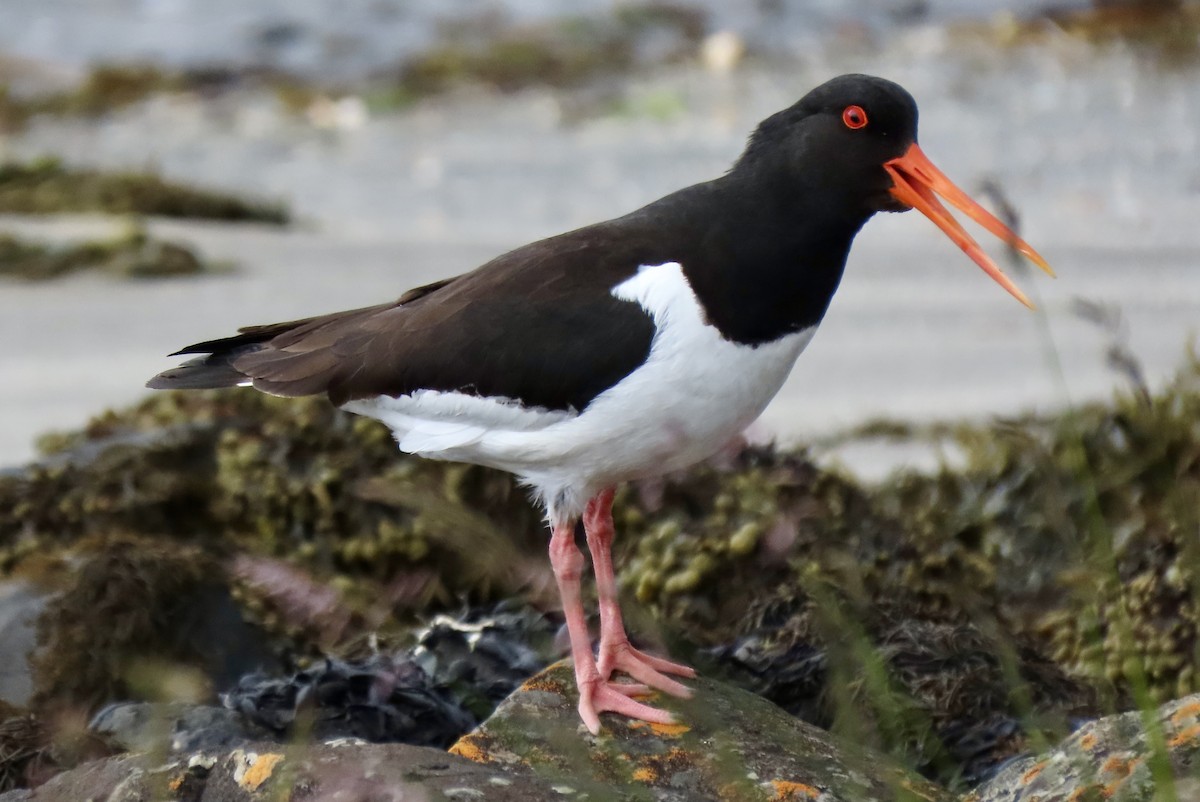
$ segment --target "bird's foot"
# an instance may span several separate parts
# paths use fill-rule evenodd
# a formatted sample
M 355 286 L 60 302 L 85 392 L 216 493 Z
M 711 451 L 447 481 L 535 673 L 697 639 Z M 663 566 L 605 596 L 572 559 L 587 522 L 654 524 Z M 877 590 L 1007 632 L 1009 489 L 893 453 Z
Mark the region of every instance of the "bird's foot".
M 600 676 L 607 679 L 617 670 L 624 672 L 637 681 L 650 687 L 680 698 L 690 698 L 693 692 L 685 685 L 665 675 L 672 674 L 688 678 L 696 677 L 696 671 L 690 667 L 644 653 L 635 648 L 623 637 L 620 641 L 601 642 L 597 666 Z
M 593 679 L 578 681 L 580 697 L 578 712 L 588 730 L 594 735 L 598 734 L 600 729 L 599 712 L 611 712 L 630 718 L 658 724 L 671 724 L 675 721 L 673 716 L 668 712 L 634 700 L 631 696 L 644 694 L 649 690 L 645 685 L 616 683 L 597 677 Z

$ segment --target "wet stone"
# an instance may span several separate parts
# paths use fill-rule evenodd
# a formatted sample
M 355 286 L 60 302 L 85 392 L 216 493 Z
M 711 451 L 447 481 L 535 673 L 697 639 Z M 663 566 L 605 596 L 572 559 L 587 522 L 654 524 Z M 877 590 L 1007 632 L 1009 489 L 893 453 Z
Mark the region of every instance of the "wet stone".
M 369 800 L 420 800 L 428 802 L 483 798 L 491 802 L 559 802 L 566 798 L 535 777 L 508 776 L 499 771 L 434 749 L 403 744 L 365 744 L 351 740 L 321 744 L 280 746 L 272 743 L 250 743 L 230 751 L 194 753 L 162 763 L 144 755 L 116 757 L 94 762 L 62 774 L 32 792 L 22 791 L 0 797 L 1 802 L 82 802 L 90 799 L 129 802 L 168 798 L 185 802 L 251 802 L 255 800 L 298 799 L 364 801 Z
M 1147 716 L 1139 710 L 1105 717 L 1083 725 L 1068 738 L 1048 752 L 1012 762 L 989 781 L 964 797 L 963 802 L 1078 802 L 1095 799 L 1116 802 L 1150 802 L 1171 798 L 1182 800 L 1196 799 L 1197 785 L 1196 766 L 1200 756 L 1200 695 L 1194 695 L 1166 704 L 1148 716 L 1153 725 L 1146 727 Z M 1160 766 L 1174 783 L 1174 794 L 1168 797 L 1156 772 Z
M 13 580 L 0 583 L 0 702 L 20 706 L 27 704 L 32 694 L 34 685 L 29 666 L 29 656 L 36 645 L 36 621 L 48 602 L 48 592 L 27 581 Z
M 100 711 L 89 724 L 89 730 L 124 751 L 139 752 L 166 751 L 174 753 L 222 749 L 262 738 L 264 733 L 234 711 L 216 706 L 125 702 L 109 705 Z
M 800 721 L 770 703 L 747 692 L 703 678 L 691 682 L 696 695 L 688 701 L 654 695 L 648 702 L 672 711 L 678 723 L 659 726 L 603 714 L 601 734 L 590 736 L 579 721 L 572 668 L 562 661 L 529 680 L 480 727 L 457 742 L 449 751 L 484 765 L 503 769 L 516 776 L 533 776 L 563 790 L 565 798 L 656 800 L 660 802 L 702 802 L 706 800 L 815 800 L 859 802 L 921 798 L 935 802 L 949 802 L 951 795 L 887 758 Z

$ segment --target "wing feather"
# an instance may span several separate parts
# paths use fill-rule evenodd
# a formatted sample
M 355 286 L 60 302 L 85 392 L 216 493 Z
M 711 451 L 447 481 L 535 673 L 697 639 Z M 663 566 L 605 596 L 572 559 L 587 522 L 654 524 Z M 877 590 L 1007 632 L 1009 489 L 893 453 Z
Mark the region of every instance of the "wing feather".
M 465 392 L 487 397 L 501 397 L 549 409 L 580 409 L 645 361 L 654 335 L 654 323 L 638 305 L 613 297 L 610 289 L 657 257 L 608 223 L 537 242 L 500 257 L 470 273 L 412 289 L 392 303 L 282 323 L 245 327 L 232 337 L 194 344 L 175 353 L 202 356 L 151 379 L 147 386 L 158 389 L 188 389 L 252 384 L 256 389 L 285 397 L 326 393 L 335 404 L 381 396 L 401 397 L 423 389 Z

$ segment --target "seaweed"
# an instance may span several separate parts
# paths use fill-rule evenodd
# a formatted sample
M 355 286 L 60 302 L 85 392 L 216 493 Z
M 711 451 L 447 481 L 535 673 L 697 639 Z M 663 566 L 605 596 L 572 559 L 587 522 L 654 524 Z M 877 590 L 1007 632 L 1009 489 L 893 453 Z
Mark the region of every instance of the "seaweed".
M 507 93 L 533 86 L 573 88 L 606 76 L 624 74 L 644 65 L 677 62 L 696 55 L 708 24 L 702 12 L 679 5 L 653 2 L 620 6 L 610 18 L 569 17 L 546 24 L 505 29 L 498 33 L 490 26 L 483 30 L 448 30 L 445 41 L 406 59 L 396 72 L 394 90 L 398 98 L 413 98 L 440 93 L 465 84 L 479 84 Z
M 1194 354 L 1172 383 L 1147 397 L 1142 387 L 1059 415 L 921 428 L 881 423 L 861 430 L 871 436 L 950 439 L 964 455 L 964 464 L 867 485 L 814 463 L 805 452 L 741 446 L 674 476 L 627 485 L 616 497 L 616 561 L 630 625 L 640 639 L 666 639 L 677 656 L 713 647 L 734 677 L 808 718 L 841 727 L 873 723 L 869 737 L 941 779 L 982 776 L 1005 757 L 1069 726 L 1079 712 L 1129 708 L 1134 699 L 1174 697 L 1196 689 L 1197 569 L 1195 533 L 1200 530 L 1200 359 Z M 245 618 L 268 633 L 263 641 L 283 666 L 302 665 L 322 656 L 361 653 L 364 641 L 400 644 L 418 621 L 462 605 L 511 600 L 553 610 L 544 524 L 512 477 L 490 469 L 402 456 L 383 425 L 337 412 L 323 398 L 281 399 L 238 390 L 156 395 L 132 408 L 100 415 L 81 431 L 43 438 L 44 459 L 0 476 L 0 574 L 48 573 L 102 542 L 154 543 L 137 552 L 168 567 L 191 549 L 208 556 Z M 156 614 L 116 608 L 97 631 L 136 624 L 138 647 L 196 665 L 203 655 L 180 652 Z M 60 675 L 44 696 L 100 701 L 128 681 L 115 671 L 74 686 Z M 58 638 L 61 665 L 76 640 Z M 129 551 L 110 570 L 129 573 Z
M 72 574 L 59 580 L 66 589 L 51 601 L 38 620 L 38 647 L 31 661 L 35 687 L 31 708 L 59 713 L 76 709 L 90 713 L 112 699 L 180 700 L 194 702 L 213 697 L 213 686 L 228 685 L 263 661 L 258 638 L 242 632 L 218 562 L 198 546 L 115 535 L 82 541 L 72 555 L 78 566 L 61 569 Z
M 568 16 L 535 25 L 497 25 L 493 15 L 445 24 L 433 44 L 405 58 L 393 68 L 351 84 L 333 85 L 275 69 L 261 67 L 172 69 L 149 63 L 100 64 L 92 68 L 78 85 L 66 90 L 27 96 L 16 94 L 0 83 L 0 130 L 20 130 L 39 116 L 97 118 L 164 94 L 216 95 L 249 88 L 271 92 L 285 109 L 293 113 L 311 112 L 314 103 L 333 97 L 360 94 L 368 98 L 372 107 L 393 107 L 469 85 L 481 85 L 506 93 L 534 86 L 572 88 L 644 67 L 673 63 L 698 56 L 707 27 L 705 12 L 677 3 L 654 1 L 619 5 L 610 15 Z
M 302 110 L 318 93 L 317 87 L 297 76 L 266 68 L 213 66 L 182 68 L 170 68 L 152 63 L 112 63 L 93 66 L 79 84 L 67 90 L 27 95 L 14 94 L 7 86 L 0 84 L 0 130 L 21 130 L 37 117 L 78 117 L 96 119 L 163 94 L 191 93 L 202 96 L 213 96 L 238 89 L 263 87 L 277 95 L 285 106 L 293 110 Z
M 83 271 L 96 271 L 122 278 L 150 278 L 179 276 L 228 271 L 228 264 L 204 262 L 191 248 L 178 242 L 151 237 L 142 225 L 133 223 L 115 236 L 60 246 L 52 246 L 22 239 L 12 235 L 0 234 L 0 278 L 12 278 L 30 281 L 50 280 Z
M 1109 684 L 1117 699 L 1129 699 L 1143 682 L 1152 699 L 1162 701 L 1196 691 L 1197 617 L 1195 586 L 1200 573 L 1194 534 L 1200 530 L 1200 360 L 1194 352 L 1172 383 L 1148 400 L 1139 387 L 1118 394 L 1111 404 L 1096 404 L 1049 418 L 1023 418 L 985 427 L 959 427 L 954 437 L 968 457 L 963 469 L 945 469 L 931 477 L 905 476 L 880 489 L 876 503 L 902 520 L 928 527 L 945 541 L 968 539 L 973 551 L 994 566 L 996 587 L 1002 591 L 1001 612 L 1014 630 L 1031 635 L 1059 664 L 1076 674 Z
M 1168 68 L 1192 68 L 1200 58 L 1200 9 L 1193 3 L 1186 3 L 1181 0 L 1116 0 L 1112 2 L 1095 2 L 1091 8 L 1051 7 L 1024 20 L 1003 15 L 988 23 L 960 23 L 954 27 L 959 35 L 983 38 L 989 45 L 1016 46 L 1044 43 L 1065 35 L 1099 49 L 1115 45 L 1131 48 Z
M 280 204 L 248 200 L 167 180 L 157 174 L 142 172 L 105 172 L 89 169 L 70 169 L 54 158 L 43 158 L 25 163 L 8 162 L 0 165 L 0 213 L 42 215 L 70 212 L 90 212 L 121 215 L 144 215 L 177 218 L 259 222 L 281 225 L 289 221 L 288 211 Z
M 92 68 L 80 84 L 70 90 L 23 97 L 13 95 L 6 87 L 0 86 L 0 128 L 19 129 L 38 115 L 93 117 L 137 103 L 157 93 L 179 91 L 187 85 L 184 75 L 147 64 L 104 64 Z

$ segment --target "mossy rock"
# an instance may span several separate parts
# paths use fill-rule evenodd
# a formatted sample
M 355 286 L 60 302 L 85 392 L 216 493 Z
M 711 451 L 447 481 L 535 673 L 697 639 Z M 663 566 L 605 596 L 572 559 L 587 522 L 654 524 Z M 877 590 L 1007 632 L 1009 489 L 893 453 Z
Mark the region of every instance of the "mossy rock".
M 180 243 L 152 238 L 143 227 L 135 223 L 113 237 L 59 246 L 52 246 L 26 240 L 10 235 L 0 234 L 0 278 L 14 278 L 29 281 L 49 280 L 83 271 L 94 271 L 109 274 L 119 278 L 153 278 L 183 276 L 226 271 L 229 266 L 205 262 L 189 247 Z
M 798 720 L 764 700 L 733 687 L 702 679 L 689 682 L 695 695 L 687 701 L 651 694 L 650 703 L 668 709 L 677 720 L 672 724 L 650 724 L 604 713 L 600 735 L 590 736 L 579 721 L 573 669 L 563 661 L 533 677 L 503 703 L 481 727 L 459 740 L 449 751 L 480 764 L 548 782 L 568 799 L 691 800 L 760 800 L 766 802 L 813 799 L 848 802 L 875 800 L 950 802 L 951 795 L 859 743 L 844 740 Z
M 169 181 L 156 174 L 141 172 L 104 172 L 88 169 L 69 169 L 56 159 L 46 158 L 25 163 L 8 162 L 0 165 L 0 213 L 42 215 L 69 212 L 89 212 L 122 215 L 139 215 L 226 221 L 247 221 L 277 224 L 288 223 L 288 213 L 282 205 L 250 200 Z
M 262 635 L 246 626 L 231 598 L 220 563 L 198 547 L 144 539 L 115 537 L 82 542 L 74 551 L 63 591 L 48 604 L 38 619 L 39 644 L 31 660 L 35 691 L 31 706 L 42 711 L 72 709 L 90 713 L 112 699 L 182 700 L 193 701 L 212 698 L 214 690 L 229 687 L 247 672 L 273 665 L 273 657 L 264 650 Z
M 509 28 L 498 33 L 492 28 L 452 31 L 442 42 L 405 60 L 396 77 L 396 89 L 406 97 L 422 97 L 473 83 L 508 93 L 531 86 L 574 87 L 608 76 L 624 74 L 637 67 L 682 60 L 695 54 L 707 26 L 704 12 L 678 5 L 655 2 L 620 6 L 611 17 L 568 17 L 539 25 Z
M 817 716 L 877 721 L 880 709 L 906 709 L 913 698 L 937 716 L 958 697 L 938 688 L 954 671 L 909 676 L 886 656 L 918 655 L 916 641 L 967 632 L 965 654 L 1000 660 L 983 671 L 990 694 L 1047 689 L 1044 701 L 1002 699 L 989 709 L 1020 719 L 1021 732 L 1033 737 L 1051 712 L 1050 732 L 1070 719 L 1069 706 L 1049 704 L 1078 685 L 1056 686 L 1064 669 L 1075 683 L 1100 685 L 1102 709 L 1123 709 L 1189 689 L 1195 681 L 1197 563 L 1192 534 L 1200 527 L 1200 360 L 1192 358 L 1173 383 L 1148 400 L 1132 393 L 1064 415 L 939 429 L 966 453 L 965 467 L 899 476 L 873 487 L 816 467 L 803 453 L 744 447 L 667 479 L 632 484 L 618 495 L 616 557 L 632 631 L 643 639 L 667 641 L 676 657 L 702 659 L 701 649 L 735 642 L 778 625 L 763 647 L 826 649 L 839 635 L 843 645 L 828 652 L 835 665 L 815 686 Z M 125 536 L 219 556 L 244 614 L 272 633 L 272 650 L 290 660 L 344 651 L 373 634 L 391 643 L 417 618 L 460 605 L 514 598 L 553 608 L 544 524 L 512 477 L 484 468 L 421 460 L 399 454 L 387 429 L 372 421 L 338 413 L 323 399 L 278 400 L 242 390 L 153 396 L 133 408 L 100 416 L 80 432 L 45 439 L 47 458 L 25 470 L 0 475 L 0 571 L 28 575 L 64 564 L 79 544 Z M 924 736 L 900 726 L 880 743 L 941 777 L 959 770 L 910 745 Z M 838 677 L 853 693 L 829 696 L 829 677 Z M 874 427 L 906 437 L 923 436 L 911 427 Z M 336 627 L 321 616 L 336 609 Z

